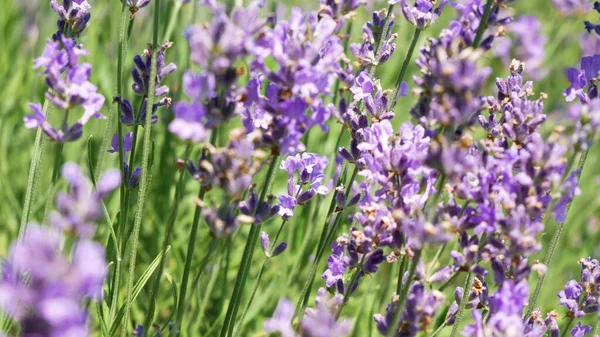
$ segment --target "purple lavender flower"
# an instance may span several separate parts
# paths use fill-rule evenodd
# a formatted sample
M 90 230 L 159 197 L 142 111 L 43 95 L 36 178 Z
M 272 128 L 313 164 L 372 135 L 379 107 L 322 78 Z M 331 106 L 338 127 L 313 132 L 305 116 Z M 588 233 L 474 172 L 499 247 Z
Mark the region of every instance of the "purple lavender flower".
M 258 151 L 254 150 L 254 145 L 251 139 L 246 137 L 239 139 L 232 139 L 227 148 L 209 148 L 210 153 L 209 157 L 201 157 L 198 161 L 198 167 L 191 162 L 188 163 L 188 170 L 192 176 L 202 184 L 205 188 L 218 187 L 222 188 L 232 200 L 240 201 L 243 192 L 250 187 L 253 176 L 260 170 L 261 166 L 258 160 L 261 155 Z
M 140 9 L 146 6 L 150 3 L 151 0 L 124 0 L 126 1 L 126 5 L 128 6 L 130 11 L 132 14 L 133 15 Z
M 490 68 L 479 68 L 477 62 L 483 51 L 469 49 L 457 50 L 458 44 L 451 44 L 445 47 L 443 40 L 430 40 L 428 45 L 421 49 L 421 56 L 417 62 L 424 76 L 413 78 L 418 87 L 415 91 L 420 94 L 419 103 L 410 111 L 424 126 L 429 127 L 436 125 L 447 127 L 459 127 L 472 124 L 478 113 L 482 110 L 483 101 L 479 94 L 491 72 Z
M 303 205 L 312 199 L 316 194 L 325 195 L 330 191 L 323 183 L 325 176 L 323 172 L 328 162 L 327 157 L 322 157 L 312 153 L 304 153 L 288 157 L 281 163 L 280 168 L 286 171 L 288 175 L 287 194 L 279 196 L 280 205 L 279 212 L 283 219 L 289 219 L 293 214 L 294 209 L 297 204 Z
M 294 306 L 291 301 L 286 298 L 282 298 L 279 302 L 277 307 L 272 317 L 272 318 L 265 320 L 264 327 L 265 332 L 271 333 L 276 332 L 280 333 L 282 337 L 298 337 L 298 334 L 294 330 L 291 324 L 291 321 L 294 315 Z
M 76 233 L 78 237 L 89 238 L 95 233 L 95 222 L 102 217 L 101 205 L 102 201 L 110 192 L 118 187 L 121 181 L 121 177 L 119 171 L 115 169 L 107 171 L 99 180 L 97 188 L 94 192 L 90 183 L 82 173 L 80 167 L 73 163 L 66 163 L 62 169 L 62 177 L 69 182 L 70 188 L 69 194 L 62 192 L 57 195 L 56 200 L 56 204 L 57 212 L 51 215 L 49 220 L 51 225 L 68 233 Z
M 60 143 L 81 138 L 83 126 L 92 118 L 105 118 L 99 113 L 105 100 L 103 96 L 97 93 L 97 88 L 88 81 L 91 71 L 91 65 L 86 63 L 78 65 L 78 56 L 88 54 L 81 46 L 77 46 L 74 40 L 60 36 L 60 41 L 48 40 L 43 55 L 35 59 L 33 69 L 44 68 L 43 74 L 50 89 L 46 93 L 46 98 L 56 106 L 67 111 L 72 110 L 79 106 L 83 107 L 84 111 L 82 115 L 73 126 L 64 125 L 58 130 L 50 125 L 39 104 L 30 104 L 33 114 L 24 116 L 25 128 L 34 128 L 41 127 L 45 134 L 53 140 Z
M 590 8 L 590 2 L 586 0 L 551 0 L 556 9 L 563 15 L 581 15 L 588 12 Z
M 576 326 L 570 331 L 571 336 L 574 337 L 584 337 L 592 330 L 592 326 L 586 325 L 582 325 L 579 321 Z
M 130 173 L 129 165 L 127 161 L 127 153 L 131 152 L 133 144 L 132 145 L 133 138 L 133 134 L 134 133 L 130 132 L 123 136 L 122 142 L 123 150 L 123 156 L 122 160 L 124 165 L 125 177 L 127 177 L 126 183 L 128 187 L 133 188 L 138 186 L 141 173 L 141 167 L 137 167 Z M 119 153 L 119 140 L 118 135 L 116 132 L 111 139 L 111 147 L 113 148 L 107 150 L 107 152 L 112 153 Z
M 576 195 L 580 194 L 578 175 L 578 170 L 571 172 L 570 176 L 566 179 L 563 183 L 562 191 L 565 191 L 563 195 L 556 204 L 553 210 L 555 214 L 557 222 L 565 222 L 567 215 L 567 205 Z
M 98 244 L 84 239 L 79 241 L 69 254 L 73 256 L 71 260 L 61 254 L 61 242 L 64 238 L 51 228 L 29 225 L 24 235 L 11 246 L 8 258 L 3 267 L 3 276 L 0 282 L 0 308 L 10 317 L 19 323 L 22 336 L 42 336 L 46 337 L 71 336 L 90 336 L 87 313 L 84 306 L 85 301 L 97 299 L 101 296 L 103 282 L 106 275 L 106 265 L 103 248 Z
M 355 58 L 365 67 L 383 64 L 383 63 L 387 61 L 395 51 L 397 45 L 393 42 L 396 38 L 397 34 L 393 33 L 394 21 L 392 16 L 389 21 L 388 28 L 384 33 L 383 29 L 385 25 L 385 19 L 387 15 L 387 11 L 384 9 L 372 13 L 372 20 L 366 23 L 363 27 L 363 39 L 362 43 L 354 43 L 350 44 L 350 50 Z M 380 47 L 381 51 L 379 55 L 376 55 L 375 44 L 376 39 L 380 40 Z
M 351 332 L 352 324 L 350 320 L 344 319 L 336 320 L 336 314 L 343 301 L 343 296 L 338 294 L 331 297 L 324 288 L 320 288 L 315 299 L 315 308 L 308 308 L 301 323 L 303 331 L 302 337 L 345 337 Z
M 444 7 L 448 4 L 448 0 L 441 0 L 438 6 L 434 8 L 434 3 L 430 0 L 415 0 L 414 6 L 410 7 L 405 0 L 391 0 L 387 3 L 394 4 L 399 2 L 401 5 L 402 12 L 406 19 L 408 21 L 413 25 L 422 30 L 425 29 L 437 21 Z
M 255 59 L 251 64 L 256 73 L 248 83 L 245 110 L 242 114 L 242 121 L 248 133 L 258 133 L 262 135 L 264 146 L 285 154 L 291 154 L 304 151 L 305 147 L 301 140 L 302 136 L 313 126 L 320 126 L 325 132 L 327 128 L 325 123 L 329 118 L 334 108 L 332 104 L 325 104 L 319 96 L 331 94 L 331 88 L 340 69 L 338 58 L 344 51 L 339 38 L 335 36 L 336 22 L 328 16 L 323 16 L 318 20 L 316 12 L 305 14 L 298 8 L 293 8 L 289 21 L 279 21 L 273 29 L 264 31 L 256 40 L 251 49 Z M 278 66 L 273 70 L 265 65 L 264 60 L 267 55 L 271 57 Z M 265 97 L 261 94 L 264 81 L 268 81 Z
M 403 313 L 402 312 L 400 324 L 401 330 L 392 336 L 415 336 L 421 331 L 427 331 L 429 325 L 433 320 L 438 309 L 444 302 L 445 298 L 444 294 L 436 290 L 428 290 L 421 282 L 413 282 L 410 286 Z M 399 298 L 397 294 L 393 295 L 392 302 L 386 306 L 386 316 L 377 314 L 373 317 L 377 325 L 377 328 L 380 333 L 387 336 L 398 310 L 398 302 Z
M 145 97 L 148 96 L 149 85 L 151 72 L 152 54 L 152 47 L 150 43 L 141 56 L 136 54 L 133 60 L 135 66 L 131 72 L 134 82 L 132 86 L 133 91 L 138 95 Z M 169 92 L 169 88 L 165 85 L 161 85 L 163 78 L 176 70 L 176 65 L 173 63 L 165 64 L 165 53 L 174 43 L 166 41 L 162 44 L 160 49 L 157 54 L 156 76 L 155 83 L 155 89 L 154 96 L 159 97 L 166 96 Z
M 57 23 L 59 31 L 54 35 L 54 40 L 58 40 L 63 35 L 67 37 L 78 37 L 86 27 L 91 17 L 89 10 L 92 6 L 85 0 L 63 0 L 62 6 L 57 0 L 51 0 L 50 5 L 53 10 L 58 14 L 60 18 Z
M 544 61 L 545 56 L 544 49 L 547 39 L 542 32 L 542 26 L 536 16 L 522 16 L 507 26 L 507 32 L 514 36 L 514 42 L 510 36 L 499 38 L 497 43 L 494 46 L 494 53 L 502 59 L 505 65 L 509 66 L 513 57 L 524 62 L 527 66 L 529 75 L 535 80 L 541 80 L 549 73 Z

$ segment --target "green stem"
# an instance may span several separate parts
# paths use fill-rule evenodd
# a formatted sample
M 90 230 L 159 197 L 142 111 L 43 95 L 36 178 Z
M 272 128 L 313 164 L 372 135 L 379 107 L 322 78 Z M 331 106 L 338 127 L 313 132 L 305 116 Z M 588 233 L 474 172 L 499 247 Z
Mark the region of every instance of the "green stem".
M 197 205 L 195 210 L 191 229 L 188 244 L 186 257 L 178 302 L 180 304 L 177 310 L 175 322 L 173 330 L 176 336 L 180 334 L 183 319 L 184 309 L 184 305 L 181 305 L 185 302 L 191 268 L 197 237 L 198 227 L 200 220 L 202 208 L 198 205 Z M 201 185 L 198 195 L 198 200 L 203 200 L 206 191 Z
M 234 321 L 241 302 L 241 298 L 249 271 L 256 244 L 258 241 L 261 227 L 261 223 L 252 225 L 247 241 L 236 280 L 233 293 L 228 308 L 224 323 L 220 335 L 222 337 L 233 335 Z M 275 176 L 275 170 L 279 161 L 279 155 L 274 155 L 267 172 L 267 177 L 258 201 L 253 213 L 256 214 L 260 205 L 262 205 L 266 197 Z
M 35 196 L 39 186 L 39 176 L 45 150 L 47 144 L 47 140 L 41 128 L 37 128 L 34 145 L 34 149 L 29 171 L 24 203 L 22 213 L 19 229 L 19 237 L 22 237 L 30 218 L 31 212 L 31 206 L 33 202 L 33 196 Z M 47 99 L 43 105 L 43 112 L 47 119 L 50 119 L 53 110 L 52 105 Z
M 260 284 L 265 267 L 270 257 L 265 257 L 265 258 L 257 275 L 257 278 L 255 282 L 248 302 L 245 307 L 238 324 L 238 329 L 237 327 L 235 336 L 239 336 L 242 331 L 244 324 L 245 318 L 250 308 L 257 291 Z
M 448 244 L 448 242 L 445 242 L 437 251 L 430 265 L 427 275 L 429 278 L 433 273 L 436 267 L 441 256 L 445 250 Z
M 544 263 L 549 269 L 557 245 L 560 240 L 566 221 L 556 223 L 550 244 L 544 258 Z M 538 278 L 535 289 L 528 308 L 525 318 L 529 317 L 535 308 L 541 289 L 547 273 Z M 594 143 L 591 143 L 587 150 L 583 152 L 579 160 L 577 168 L 577 178 L 578 185 L 590 150 Z M 566 204 L 566 210 L 565 219 L 567 219 L 574 197 Z M 553 209 L 548 209 L 547 212 L 551 213 Z
M 170 18 L 164 35 L 162 40 L 165 41 L 169 41 L 174 30 L 176 24 L 178 20 L 179 13 L 183 3 L 182 1 L 175 1 L 170 14 Z M 191 4 L 195 6 L 197 5 L 195 4 Z
M 181 170 L 175 190 L 171 212 L 166 224 L 165 233 L 162 248 L 164 252 L 169 244 L 175 221 L 178 215 L 179 205 L 183 195 L 183 191 L 185 183 L 185 179 L 187 171 L 185 168 L 181 168 Z M 156 298 L 159 290 L 160 282 L 163 272 L 166 258 L 166 254 L 162 254 L 160 261 L 159 266 L 156 272 L 154 283 L 150 295 L 151 299 L 150 304 L 143 327 L 145 331 L 149 331 L 145 329 L 150 329 L 154 316 L 156 304 Z M 188 159 L 191 152 L 192 146 L 188 143 L 183 156 L 184 160 Z
M 401 262 L 398 274 L 396 292 L 396 294 L 400 294 L 402 289 L 402 282 L 404 274 L 405 274 L 406 268 L 408 264 L 408 258 L 406 254 L 405 253 L 402 257 L 402 262 Z
M 403 80 L 405 76 L 417 43 L 419 39 L 420 33 L 421 35 L 421 30 L 417 27 L 414 32 L 411 42 L 400 71 L 397 77 L 394 90 L 391 97 L 389 110 L 392 110 L 395 106 L 397 102 L 398 98 L 398 94 Z
M 447 287 L 447 286 L 451 284 L 451 282 L 455 280 L 458 275 L 460 274 L 460 270 L 456 271 L 455 271 L 450 278 L 443 283 L 438 289 L 438 291 L 444 291 Z
M 477 30 L 475 38 L 473 42 L 473 48 L 475 48 L 479 47 L 479 45 L 483 37 L 487 24 L 488 19 L 490 14 L 492 5 L 494 1 L 495 0 L 487 0 L 486 6 L 484 10 L 484 12 Z
M 561 337 L 563 337 L 567 336 L 568 332 L 568 331 L 570 327 L 574 321 L 574 317 L 570 317 L 565 326 L 562 333 L 561 332 Z
M 407 279 L 407 283 L 403 286 L 400 294 L 396 311 L 391 325 L 389 331 L 388 329 L 387 337 L 397 336 L 396 335 L 398 331 L 402 314 L 408 293 L 413 278 L 420 260 L 422 251 L 417 249 L 414 254 L 409 271 Z
M 124 62 L 127 54 L 128 46 L 128 42 L 131 36 L 131 33 L 134 21 L 134 17 L 130 15 L 128 8 L 125 1 L 123 1 L 121 12 L 119 31 L 119 39 L 117 61 L 117 71 L 116 84 L 114 90 L 116 92 L 116 96 L 123 96 Z M 98 175 L 103 171 L 104 157 L 112 135 L 112 126 L 116 120 L 118 124 L 120 124 L 118 116 L 120 110 L 118 104 L 111 104 L 107 121 L 106 122 L 100 150 L 98 156 L 95 173 Z M 122 130 L 118 130 L 118 135 L 122 140 Z M 123 158 L 123 154 L 120 148 L 119 153 L 120 158 Z
M 455 337 L 458 332 L 459 326 L 462 319 L 462 315 L 467 303 L 469 298 L 472 280 L 472 273 L 469 272 L 466 277 L 465 285 L 463 290 L 463 294 L 459 308 L 456 314 L 455 322 L 454 322 L 451 334 L 451 337 Z
M 438 332 L 440 332 L 447 326 L 447 322 L 443 322 L 438 328 L 438 329 L 435 330 L 430 337 L 434 337 L 440 333 Z
M 60 142 L 62 143 L 57 143 L 57 150 L 55 153 L 52 176 L 49 189 L 49 195 L 46 202 L 43 218 L 43 223 L 46 223 L 56 194 L 57 184 L 58 179 L 60 175 L 61 169 L 63 162 L 63 157 L 64 143 Z M 68 122 L 69 110 L 65 110 L 64 118 L 61 125 L 61 129 L 66 133 L 68 126 Z
M 135 218 L 132 236 L 132 244 L 130 256 L 129 274 L 127 288 L 127 295 L 125 311 L 123 322 L 124 322 L 121 332 L 121 336 L 124 337 L 128 335 L 128 328 L 130 319 L 132 300 L 133 288 L 135 280 L 135 270 L 137 255 L 137 251 L 139 240 L 139 235 L 150 179 L 150 156 L 152 149 L 151 126 L 152 128 L 152 110 L 155 98 L 155 94 L 157 66 L 157 54 L 160 47 L 158 44 L 158 32 L 160 24 L 160 14 L 161 0 L 154 0 L 153 42 L 150 77 L 148 91 L 148 100 L 146 108 L 146 117 L 144 131 L 142 162 L 142 168 L 138 198 L 136 208 Z

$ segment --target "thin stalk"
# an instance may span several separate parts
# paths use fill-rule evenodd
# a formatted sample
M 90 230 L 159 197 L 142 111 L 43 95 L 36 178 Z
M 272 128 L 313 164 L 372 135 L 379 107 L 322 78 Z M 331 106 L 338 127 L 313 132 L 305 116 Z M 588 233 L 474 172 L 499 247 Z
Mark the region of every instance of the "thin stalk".
M 160 24 L 160 14 L 161 0 L 154 0 L 153 45 L 151 63 L 151 68 L 148 91 L 148 100 L 146 108 L 146 117 L 144 129 L 142 164 L 142 168 L 138 198 L 136 208 L 135 218 L 132 236 L 132 244 L 130 256 L 129 274 L 127 288 L 127 296 L 124 316 L 123 320 L 124 324 L 121 331 L 121 337 L 125 337 L 128 333 L 128 328 L 130 319 L 132 300 L 133 288 L 135 280 L 135 270 L 137 255 L 137 251 L 139 240 L 139 235 L 148 188 L 150 181 L 150 153 L 152 149 L 151 129 L 152 125 L 152 110 L 155 98 L 155 94 L 157 66 L 157 54 L 160 47 L 158 44 L 158 32 Z M 122 153 L 122 144 L 120 148 Z
M 402 256 L 402 262 L 401 262 L 398 274 L 396 292 L 396 294 L 400 294 L 402 289 L 402 283 L 403 277 L 405 273 L 408 262 L 408 258 L 406 254 Z
M 118 105 L 112 104 L 110 108 L 109 114 L 97 162 L 96 171 L 97 175 L 103 168 L 103 161 L 110 136 L 111 126 L 116 119 L 117 123 L 119 166 L 121 174 L 121 183 L 119 188 L 120 208 L 118 222 L 118 228 L 121 250 L 125 249 L 123 235 L 127 218 L 128 209 L 126 184 L 127 178 L 125 173 L 123 139 L 123 127 L 118 118 L 119 112 Z M 123 90 L 123 82 L 124 62 L 127 52 L 128 41 L 130 34 L 126 36 L 127 19 L 129 16 L 129 12 L 125 0 L 122 3 L 119 33 L 119 40 L 117 60 L 116 93 L 117 96 L 122 96 Z M 112 321 L 115 317 L 119 299 L 120 275 L 122 266 L 121 262 L 123 255 L 115 257 L 118 262 L 115 268 L 115 272 L 111 281 L 112 287 L 110 316 Z M 130 26 L 133 22 L 133 16 L 130 20 Z M 115 246 L 120 245 L 115 241 Z
M 175 28 L 175 26 L 178 20 L 179 13 L 184 2 L 180 1 L 175 1 L 171 11 L 168 24 L 164 35 L 162 41 L 169 41 L 173 32 Z M 194 6 L 197 4 L 193 4 Z
M 445 321 L 438 327 L 439 328 L 435 330 L 430 337 L 434 337 L 438 335 L 440 331 L 441 332 L 447 325 L 447 322 Z
M 403 286 L 400 294 L 396 311 L 395 315 L 389 330 L 388 331 L 387 337 L 392 337 L 396 335 L 400 324 L 400 321 L 410 286 L 411 282 L 413 278 L 420 260 L 422 252 L 421 250 L 417 250 L 414 254 L 409 271 L 407 279 L 407 285 Z
M 403 80 L 405 76 L 417 43 L 418 42 L 421 31 L 418 27 L 416 27 L 408 50 L 401 68 L 396 80 L 395 87 L 390 100 L 391 104 L 389 108 L 390 110 L 394 108 L 397 102 L 398 98 L 398 94 Z
M 473 274 L 469 272 L 466 277 L 465 285 L 463 290 L 463 294 L 459 308 L 456 314 L 455 322 L 454 322 L 451 334 L 451 337 L 455 337 L 458 332 L 459 326 L 462 319 L 462 315 L 467 303 L 469 298 Z
M 214 268 L 206 289 L 202 298 L 199 309 L 199 314 L 196 316 L 198 320 L 203 320 L 205 312 L 212 293 L 213 293 L 214 287 L 219 276 L 222 264 L 225 262 L 226 254 L 222 254 L 220 259 Z M 223 247 L 226 245 L 224 243 Z
M 568 331 L 570 327 L 573 323 L 574 321 L 574 317 L 570 317 L 562 332 L 560 337 L 566 337 L 568 333 Z
M 188 283 L 189 279 L 194 252 L 195 248 L 202 208 L 197 204 L 194 214 L 188 245 L 182 280 L 178 302 L 180 304 L 177 311 L 174 328 L 173 329 L 175 336 L 178 336 L 181 330 L 181 325 L 183 320 L 184 308 L 181 304 L 185 303 Z M 203 200 L 206 191 L 201 185 L 198 195 L 198 200 Z
M 135 123 L 133 128 L 132 137 L 131 150 L 129 158 L 129 165 L 128 163 L 129 171 L 129 176 L 125 178 L 130 180 L 133 175 L 136 151 L 137 147 L 137 142 L 139 131 L 138 119 L 141 115 L 141 110 L 144 106 L 144 101 L 147 105 L 147 97 L 145 94 L 141 99 L 139 108 L 136 116 L 134 116 Z M 129 195 L 131 192 L 129 190 Z M 183 157 L 186 158 L 188 157 Z
M 549 268 L 556 248 L 562 234 L 566 221 L 556 224 L 550 244 L 544 258 L 544 264 Z M 541 289 L 547 273 L 539 277 L 532 297 L 525 318 L 529 317 L 535 308 Z M 577 182 L 579 183 L 588 155 L 589 151 L 593 144 L 591 143 L 587 150 L 583 152 L 579 160 L 577 168 Z M 574 197 L 566 204 L 566 212 L 565 219 L 567 219 Z M 550 208 L 547 212 L 553 212 Z
M 222 337 L 233 335 L 234 321 L 241 302 L 241 298 L 248 274 L 256 245 L 258 241 L 261 227 L 261 223 L 252 225 L 248 238 L 236 280 L 233 293 L 228 308 L 224 323 L 220 335 Z M 267 174 L 266 181 L 264 185 L 257 204 L 253 213 L 256 214 L 258 208 L 264 201 L 274 179 L 277 165 L 279 161 L 279 155 L 274 155 L 271 163 L 268 169 Z
M 494 1 L 495 0 L 487 0 L 486 6 L 484 10 L 484 12 L 479 25 L 477 31 L 473 44 L 473 48 L 477 48 L 479 45 L 483 37 L 486 28 L 492 5 Z
M 60 142 L 62 143 L 57 143 L 57 149 L 55 153 L 52 176 L 50 184 L 49 193 L 46 203 L 43 218 L 43 223 L 47 223 L 47 218 L 54 200 L 57 186 L 56 186 L 60 173 L 63 162 L 63 155 L 64 143 Z M 66 133 L 68 126 L 68 122 L 69 110 L 65 110 L 64 118 L 61 125 L 61 129 Z
M 117 96 L 123 96 L 124 62 L 127 54 L 128 46 L 128 42 L 130 39 L 135 16 L 131 16 L 125 1 L 123 1 L 122 4 L 119 31 L 119 37 L 117 61 L 117 71 L 116 84 L 114 89 Z M 119 112 L 118 104 L 111 104 L 109 111 L 109 115 L 106 124 L 98 157 L 95 171 L 98 176 L 103 170 L 104 158 L 109 142 L 110 142 L 112 126 L 116 120 L 119 125 L 120 123 L 118 118 Z M 123 158 L 123 153 L 119 148 L 119 158 Z M 122 130 L 118 131 L 119 138 L 122 139 Z
M 23 236 L 25 230 L 31 214 L 31 206 L 33 201 L 33 197 L 36 193 L 39 186 L 39 175 L 47 142 L 47 140 L 41 128 L 37 128 L 34 144 L 34 149 L 29 171 L 24 203 L 22 213 L 19 229 L 19 237 Z M 53 110 L 52 105 L 48 100 L 45 100 L 43 106 L 43 112 L 47 119 L 50 119 Z
M 269 261 L 270 257 L 265 257 L 265 258 L 257 275 L 257 278 L 255 282 L 248 302 L 245 307 L 238 324 L 238 328 L 235 330 L 236 332 L 235 336 L 239 336 L 242 331 L 244 324 L 245 318 L 250 308 L 259 286 L 261 281 L 264 270 L 268 261 Z
M 594 331 L 594 336 L 599 335 L 600 333 L 600 320 L 599 320 L 596 325 Z
M 165 233 L 162 248 L 164 252 L 169 244 L 175 221 L 178 215 L 179 205 L 183 195 L 183 191 L 185 184 L 185 179 L 187 171 L 185 168 L 181 168 L 181 171 L 175 189 L 171 211 L 171 212 L 166 224 Z M 153 286 L 150 295 L 151 299 L 150 304 L 143 327 L 148 330 L 154 318 L 156 303 L 156 297 L 158 293 L 166 258 L 166 254 L 162 254 L 158 269 L 157 269 Z M 191 153 L 192 148 L 191 144 L 187 144 L 183 157 L 186 161 Z
M 454 272 L 451 277 L 442 284 L 438 289 L 438 291 L 444 291 L 447 287 L 449 285 L 457 278 L 460 273 L 460 270 L 458 270 Z
M 448 244 L 448 242 L 445 242 L 437 251 L 430 265 L 429 270 L 426 275 L 430 277 L 433 273 L 438 263 L 439 259 L 445 250 Z

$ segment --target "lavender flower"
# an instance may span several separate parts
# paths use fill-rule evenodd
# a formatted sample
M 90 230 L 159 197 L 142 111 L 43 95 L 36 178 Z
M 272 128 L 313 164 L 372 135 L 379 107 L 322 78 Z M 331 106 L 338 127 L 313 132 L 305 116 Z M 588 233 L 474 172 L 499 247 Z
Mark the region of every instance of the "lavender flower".
M 140 9 L 146 6 L 150 3 L 151 0 L 123 0 L 126 1 L 126 5 L 128 6 L 131 13 L 133 16 Z
M 40 127 L 49 138 L 59 143 L 76 140 L 81 137 L 83 126 L 92 118 L 105 118 L 99 113 L 105 100 L 103 96 L 97 93 L 97 87 L 88 81 L 91 71 L 91 65 L 86 63 L 78 65 L 78 56 L 88 54 L 81 46 L 76 45 L 75 41 L 61 36 L 60 41 L 48 40 L 43 55 L 34 60 L 34 69 L 44 68 L 43 74 L 50 89 L 46 93 L 46 98 L 56 106 L 67 111 L 72 110 L 79 106 L 83 107 L 84 111 L 82 115 L 74 125 L 70 126 L 64 124 L 57 130 L 48 122 L 39 104 L 30 104 L 33 114 L 24 116 L 25 128 L 31 128 Z
M 89 10 L 92 6 L 85 0 L 63 0 L 62 6 L 57 0 L 51 0 L 50 5 L 54 12 L 58 14 L 60 18 L 57 23 L 58 31 L 54 36 L 54 40 L 58 40 L 62 38 L 61 36 L 72 37 L 72 38 L 79 37 L 80 35 L 86 27 L 91 17 Z
M 344 51 L 339 38 L 335 36 L 336 24 L 332 18 L 324 16 L 317 20 L 317 12 L 303 14 L 299 8 L 293 8 L 289 21 L 281 21 L 271 30 L 264 31 L 256 41 L 252 49 L 255 60 L 250 64 L 257 73 L 250 81 L 247 88 L 247 99 L 242 117 L 242 121 L 248 132 L 262 134 L 263 146 L 271 147 L 274 151 L 289 154 L 304 151 L 305 147 L 300 140 L 307 131 L 314 126 L 319 126 L 326 132 L 326 123 L 334 108 L 332 104 L 325 104 L 319 96 L 331 94 L 331 87 L 340 68 L 338 58 Z M 274 71 L 264 64 L 264 60 L 269 54 L 278 65 Z M 264 80 L 269 81 L 266 91 L 266 96 L 261 95 Z
M 311 200 L 316 194 L 325 195 L 330 191 L 323 183 L 325 176 L 323 172 L 328 162 L 327 157 L 322 157 L 312 153 L 304 153 L 288 157 L 281 164 L 280 168 L 286 171 L 288 175 L 287 194 L 279 197 L 280 204 L 279 207 L 279 213 L 283 219 L 289 219 L 293 214 L 294 209 L 297 204 L 303 205 Z M 296 181 L 296 172 L 298 176 Z
M 301 323 L 302 329 L 302 334 L 295 332 L 291 324 L 294 313 L 294 306 L 288 299 L 284 298 L 280 300 L 273 317 L 266 320 L 264 326 L 264 330 L 271 333 L 278 332 L 283 337 L 344 337 L 349 334 L 352 326 L 350 321 L 344 319 L 337 321 L 335 315 L 343 300 L 341 294 L 330 298 L 327 292 L 324 288 L 320 288 L 316 299 L 315 308 L 308 308 Z
M 552 3 L 559 12 L 563 15 L 581 15 L 588 12 L 590 7 L 590 2 L 586 0 L 552 0 Z
M 434 290 L 428 290 L 421 282 L 413 282 L 410 287 L 406 301 L 404 310 L 401 316 L 400 330 L 392 336 L 412 337 L 416 336 L 420 331 L 427 331 L 430 323 L 432 322 L 437 310 L 444 302 L 445 297 L 441 292 Z M 374 319 L 377 324 L 378 331 L 383 335 L 388 336 L 395 316 L 397 315 L 399 297 L 395 294 L 392 299 L 392 303 L 386 306 L 386 316 L 378 314 L 374 315 Z
M 219 187 L 223 189 L 228 196 L 234 200 L 240 200 L 243 192 L 249 188 L 251 184 L 252 178 L 261 168 L 259 160 L 265 157 L 261 151 L 254 150 L 254 145 L 251 139 L 247 138 L 232 138 L 227 148 L 209 148 L 210 157 L 200 157 L 197 166 L 190 162 L 188 164 L 188 170 L 192 176 L 202 184 L 206 188 Z M 232 131 L 232 137 L 236 137 L 236 131 Z
M 98 299 L 102 291 L 102 285 L 107 272 L 103 249 L 100 245 L 84 239 L 79 241 L 70 253 L 72 258 L 61 255 L 61 235 L 53 229 L 29 225 L 24 236 L 12 245 L 7 261 L 3 264 L 3 277 L 0 281 L 0 308 L 20 325 L 22 336 L 42 336 L 46 337 L 71 336 L 90 336 L 87 313 L 83 302 L 93 299 Z
M 393 42 L 396 38 L 398 34 L 392 33 L 394 25 L 393 14 L 389 21 L 387 30 L 383 33 L 387 11 L 385 9 L 372 13 L 372 20 L 368 22 L 363 26 L 362 43 L 354 43 L 350 44 L 350 50 L 354 56 L 363 67 L 368 67 L 385 63 L 395 51 L 397 45 Z M 377 55 L 375 40 L 379 40 L 381 52 Z
M 530 77 L 535 80 L 541 80 L 549 73 L 544 61 L 545 56 L 544 49 L 547 39 L 542 32 L 542 26 L 536 16 L 522 16 L 507 26 L 506 30 L 514 36 L 514 41 L 510 36 L 499 38 L 497 43 L 494 46 L 494 53 L 501 58 L 504 64 L 508 66 L 513 58 L 523 61 L 527 66 Z
M 134 82 L 132 86 L 133 91 L 138 95 L 145 97 L 148 96 L 149 85 L 151 72 L 152 54 L 152 45 L 148 44 L 148 48 L 144 50 L 142 55 L 136 55 L 133 60 L 135 67 L 131 72 Z M 160 49 L 157 54 L 157 60 L 155 86 L 154 96 L 159 97 L 166 96 L 169 92 L 169 88 L 165 85 L 161 85 L 163 78 L 176 70 L 176 65 L 172 63 L 165 64 L 165 53 L 174 43 L 166 41 L 162 44 Z
M 410 7 L 405 0 L 391 0 L 387 3 L 394 4 L 399 2 L 401 5 L 402 12 L 406 19 L 408 21 L 413 25 L 422 30 L 425 29 L 437 21 L 444 7 L 448 4 L 448 0 L 441 0 L 438 6 L 434 8 L 435 3 L 430 0 L 415 0 L 414 6 Z
M 140 178 L 141 172 L 141 167 L 136 167 L 131 173 L 127 159 L 127 153 L 130 153 L 132 149 L 133 134 L 134 133 L 130 132 L 123 136 L 122 142 L 123 150 L 123 159 L 122 157 L 125 173 L 125 177 L 129 177 L 127 178 L 126 183 L 129 188 L 134 188 L 138 186 Z M 119 153 L 119 140 L 118 135 L 116 132 L 111 139 L 111 147 L 113 148 L 107 150 L 107 152 L 112 153 Z
M 95 233 L 95 227 L 94 223 L 102 217 L 102 200 L 113 190 L 119 186 L 121 179 L 119 171 L 115 169 L 107 171 L 99 180 L 97 188 L 94 192 L 90 183 L 82 173 L 80 167 L 73 163 L 66 163 L 62 169 L 63 178 L 68 181 L 70 188 L 69 194 L 62 192 L 57 195 L 56 200 L 56 204 L 57 212 L 51 215 L 49 220 L 51 225 L 68 233 L 76 233 L 78 237 L 89 238 Z

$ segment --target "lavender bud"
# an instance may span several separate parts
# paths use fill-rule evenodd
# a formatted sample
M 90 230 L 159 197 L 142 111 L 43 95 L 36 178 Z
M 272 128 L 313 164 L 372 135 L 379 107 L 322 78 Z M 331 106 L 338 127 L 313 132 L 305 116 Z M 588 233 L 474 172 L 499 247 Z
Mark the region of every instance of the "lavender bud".
M 267 256 L 269 255 L 270 245 L 270 240 L 268 235 L 266 232 L 262 231 L 260 235 L 260 244 L 263 251 Z
M 275 248 L 271 254 L 271 257 L 274 257 L 279 255 L 285 251 L 287 247 L 287 243 L 286 242 L 282 242 L 276 247 Z

